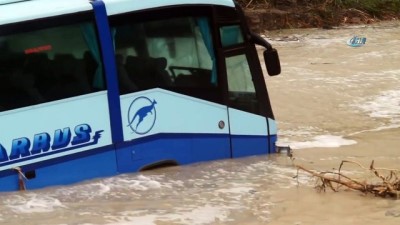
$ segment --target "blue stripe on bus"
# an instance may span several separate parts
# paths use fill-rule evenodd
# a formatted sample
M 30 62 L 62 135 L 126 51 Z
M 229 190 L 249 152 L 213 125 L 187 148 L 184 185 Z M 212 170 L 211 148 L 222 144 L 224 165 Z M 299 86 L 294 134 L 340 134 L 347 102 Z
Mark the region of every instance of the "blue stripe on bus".
M 277 135 L 271 135 L 269 136 L 270 140 L 270 146 L 268 154 L 269 152 L 269 154 L 276 153 L 276 143 L 278 139 Z
M 65 185 L 89 179 L 101 177 L 112 176 L 124 172 L 136 172 L 150 164 L 162 161 L 174 161 L 181 165 L 197 162 L 231 158 L 229 134 L 168 134 L 164 133 L 145 137 L 116 145 L 117 149 L 115 154 L 113 145 L 44 161 L 32 164 L 26 166 L 22 166 L 22 172 L 35 171 L 37 177 L 26 181 L 27 189 L 35 189 L 53 185 Z M 232 142 L 234 150 L 233 158 L 237 157 L 250 156 L 268 153 L 267 136 L 243 135 L 232 135 Z M 10 170 L 0 171 L 0 191 L 13 191 L 18 190 L 18 175 L 16 171 Z M 276 135 L 272 135 L 269 139 L 276 140 Z
M 203 161 L 205 161 L 230 158 L 230 151 L 229 134 L 158 134 L 135 140 L 117 146 L 117 158 L 118 170 L 123 173 L 128 172 L 134 172 L 149 164 L 164 161 L 174 161 L 180 165 Z
M 232 135 L 231 137 L 232 151 L 232 158 L 244 157 L 248 156 L 266 154 L 268 154 L 273 151 L 270 149 L 270 145 L 271 145 L 269 140 L 274 139 L 271 135 L 269 139 L 268 136 L 245 135 Z
M 0 178 L 0 183 L 3 185 L 0 185 L 0 192 L 14 191 L 19 190 L 18 175 L 15 171 L 14 171 L 8 170 L 10 171 L 2 172 Z
M 53 185 L 67 185 L 73 183 L 80 182 L 87 179 L 102 177 L 112 176 L 117 174 L 116 162 L 114 146 L 109 146 L 87 151 L 40 162 L 21 167 L 22 171 L 25 172 L 34 171 L 36 176 L 36 177 L 25 181 L 27 190 L 41 188 Z M 12 169 L 0 172 L 0 191 L 13 191 L 18 190 L 18 173 Z
M 110 120 L 112 132 L 112 139 L 113 143 L 123 142 L 121 110 L 119 98 L 119 91 L 116 66 L 115 59 L 114 47 L 111 36 L 111 32 L 109 27 L 107 15 L 105 6 L 103 1 L 96 0 L 91 2 L 94 10 L 101 48 L 107 82 L 108 95 L 108 99 L 110 115 Z

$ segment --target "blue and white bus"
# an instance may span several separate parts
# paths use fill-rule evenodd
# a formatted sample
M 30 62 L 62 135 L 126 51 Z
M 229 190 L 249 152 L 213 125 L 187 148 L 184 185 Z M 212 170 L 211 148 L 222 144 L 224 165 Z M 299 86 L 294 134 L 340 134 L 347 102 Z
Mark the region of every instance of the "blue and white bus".
M 279 59 L 276 51 L 266 41 L 250 31 L 240 8 L 233 0 L 38 0 L 22 1 L 2 0 L 0 7 L 0 191 L 11 191 L 69 184 L 83 180 L 145 170 L 163 166 L 182 165 L 196 162 L 271 153 L 275 152 L 277 129 L 255 43 L 266 48 L 264 55 L 269 75 L 276 75 L 280 73 Z

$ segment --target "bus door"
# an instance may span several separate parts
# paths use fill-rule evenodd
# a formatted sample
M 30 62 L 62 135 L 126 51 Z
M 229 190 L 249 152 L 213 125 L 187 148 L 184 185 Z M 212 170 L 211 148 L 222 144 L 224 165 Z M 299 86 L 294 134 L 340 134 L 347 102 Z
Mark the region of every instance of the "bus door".
M 222 64 L 226 72 L 227 86 L 227 94 L 229 122 L 231 138 L 231 144 L 232 158 L 261 154 L 266 154 L 274 151 L 274 140 L 276 140 L 276 127 L 273 120 L 273 116 L 260 64 L 254 44 L 249 40 L 245 40 L 242 30 L 239 24 L 228 24 L 220 25 L 219 29 L 222 51 Z
M 256 90 L 252 80 L 247 58 L 245 54 L 238 54 L 240 55 L 227 56 L 225 59 L 228 83 L 228 92 L 229 102 L 228 113 L 230 121 L 229 124 L 230 127 L 232 158 L 260 154 L 265 154 L 269 152 L 268 129 L 267 119 L 258 113 L 260 104 L 256 94 Z

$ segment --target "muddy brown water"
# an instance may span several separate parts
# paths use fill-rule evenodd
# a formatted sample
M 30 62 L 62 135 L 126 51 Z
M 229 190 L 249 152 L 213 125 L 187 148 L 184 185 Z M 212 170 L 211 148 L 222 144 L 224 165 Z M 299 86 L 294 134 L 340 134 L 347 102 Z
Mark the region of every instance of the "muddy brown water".
M 284 153 L 276 155 L 217 161 L 118 176 L 110 178 L 94 180 L 68 186 L 54 187 L 20 193 L 1 193 L 0 198 L 0 224 L 70 225 L 75 224 L 123 224 L 154 225 L 177 224 L 226 224 L 239 225 L 322 224 L 326 225 L 341 224 L 400 224 L 400 201 L 378 198 L 348 190 L 319 192 L 314 189 L 315 180 L 303 172 L 297 179 L 293 178 L 297 173 Z M 282 74 L 277 77 L 265 77 L 278 124 L 280 145 L 290 145 L 294 150 L 295 162 L 311 169 L 320 170 L 336 170 L 342 160 L 355 160 L 368 166 L 373 159 L 376 166 L 400 169 L 400 22 L 387 22 L 366 26 L 350 27 L 328 30 L 312 29 L 272 31 L 265 35 L 279 51 L 282 64 Z M 361 180 L 372 179 L 372 175 L 351 164 L 344 167 L 348 175 Z M 355 35 L 367 37 L 365 46 L 354 48 L 345 43 Z

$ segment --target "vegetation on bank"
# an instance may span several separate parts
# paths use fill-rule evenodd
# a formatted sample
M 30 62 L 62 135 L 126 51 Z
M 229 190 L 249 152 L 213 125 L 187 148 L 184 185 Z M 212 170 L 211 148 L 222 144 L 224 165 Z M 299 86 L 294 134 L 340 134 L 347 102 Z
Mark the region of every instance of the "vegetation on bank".
M 261 20 L 274 20 L 276 25 L 272 24 L 261 23 L 268 29 L 293 28 L 321 27 L 330 28 L 328 27 L 337 26 L 350 23 L 351 24 L 371 23 L 383 20 L 392 20 L 400 18 L 400 0 L 237 0 L 239 4 L 243 6 L 247 12 L 256 11 L 264 11 L 264 15 L 261 16 Z
M 242 5 L 248 7 L 253 7 L 259 5 L 263 5 L 269 7 L 274 7 L 276 8 L 288 6 L 301 6 L 306 7 L 321 8 L 327 10 L 349 9 L 351 8 L 362 11 L 371 15 L 371 16 L 378 17 L 382 16 L 386 14 L 400 14 L 400 0 L 237 0 Z

